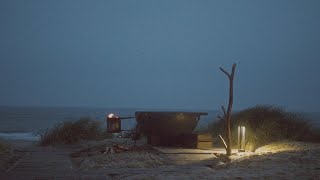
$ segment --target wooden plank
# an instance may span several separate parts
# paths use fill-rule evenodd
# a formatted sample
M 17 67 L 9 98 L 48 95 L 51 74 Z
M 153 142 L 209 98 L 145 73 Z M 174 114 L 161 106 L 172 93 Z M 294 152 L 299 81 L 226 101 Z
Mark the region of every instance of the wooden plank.
M 194 171 L 203 170 L 203 171 L 207 170 L 208 171 L 212 171 L 212 169 L 208 167 L 204 166 L 194 165 L 186 165 L 184 166 L 166 166 L 154 168 L 108 168 L 101 170 L 95 171 L 95 174 L 117 175 L 132 174 L 155 174 L 172 172 L 179 173 L 191 173 Z M 87 171 L 83 171 L 78 173 L 80 174 L 78 175 L 86 174 L 88 173 L 89 174 L 93 172 Z
M 172 148 L 156 147 L 152 147 L 159 151 L 165 154 L 211 154 L 215 152 L 211 150 L 194 149 L 180 148 Z
M 198 134 L 197 138 L 198 142 L 204 142 L 202 141 L 207 142 L 212 142 L 212 138 L 211 134 Z
M 226 154 L 226 150 L 223 148 L 204 149 L 197 149 L 179 148 L 161 147 L 152 147 L 155 149 L 165 154 Z M 232 152 L 235 153 L 237 152 L 237 149 L 233 149 Z
M 197 145 L 197 149 L 212 149 L 213 147 L 213 145 L 211 141 L 209 142 L 198 142 Z

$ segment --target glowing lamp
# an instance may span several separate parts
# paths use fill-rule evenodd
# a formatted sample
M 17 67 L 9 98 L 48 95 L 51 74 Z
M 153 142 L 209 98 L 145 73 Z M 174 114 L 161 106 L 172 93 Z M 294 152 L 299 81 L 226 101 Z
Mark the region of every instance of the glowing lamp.
M 121 118 L 117 116 L 113 115 L 115 114 L 110 113 L 107 117 L 107 132 L 110 133 L 117 133 L 121 132 Z
M 238 152 L 245 152 L 245 126 L 238 126 Z

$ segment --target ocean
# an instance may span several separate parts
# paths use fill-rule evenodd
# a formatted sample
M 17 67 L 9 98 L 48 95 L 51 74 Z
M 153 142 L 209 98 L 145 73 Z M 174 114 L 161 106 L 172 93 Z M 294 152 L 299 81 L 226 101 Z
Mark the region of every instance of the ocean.
M 0 107 L 0 138 L 6 139 L 27 140 L 38 140 L 41 134 L 45 132 L 47 128 L 51 128 L 57 123 L 70 120 L 76 120 L 82 117 L 88 117 L 92 119 L 100 121 L 103 127 L 106 127 L 106 117 L 108 113 L 113 113 L 121 117 L 125 117 L 134 116 L 136 111 L 189 111 L 191 110 L 175 109 L 152 109 L 130 108 L 94 108 L 72 107 Z M 217 115 L 220 115 L 220 112 L 215 110 L 207 111 L 209 110 L 192 110 L 196 112 L 208 112 L 207 116 L 201 116 L 200 120 L 196 128 L 205 128 L 211 122 L 217 119 Z M 314 112 L 316 113 L 302 113 L 305 117 L 309 119 L 313 127 L 320 127 L 320 113 Z M 122 129 L 131 129 L 136 125 L 135 119 L 122 120 Z

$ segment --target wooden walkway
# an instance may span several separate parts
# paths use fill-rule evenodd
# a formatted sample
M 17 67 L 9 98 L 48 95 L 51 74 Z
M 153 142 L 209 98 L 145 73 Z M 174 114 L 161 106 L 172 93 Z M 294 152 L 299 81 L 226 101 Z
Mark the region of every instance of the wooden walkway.
M 210 165 L 218 163 L 219 161 L 215 154 L 226 154 L 225 149 L 221 148 L 216 148 L 208 150 L 198 149 L 194 149 L 176 148 L 172 148 L 154 147 L 154 148 L 163 153 L 169 158 L 170 162 L 174 165 Z M 236 153 L 237 150 L 233 149 L 231 153 Z
M 31 148 L 24 149 L 24 151 L 29 152 L 29 155 L 21 159 L 17 162 L 15 166 L 8 170 L 4 176 L 10 179 L 58 179 L 66 177 L 72 177 L 73 173 L 72 169 L 72 165 L 69 156 L 71 149 L 65 148 L 40 147 L 33 147 Z
M 218 163 L 218 158 L 212 153 L 221 153 L 221 150 L 215 150 L 183 149 L 161 148 L 154 148 L 165 154 L 170 161 L 171 165 L 163 167 L 143 169 L 145 168 L 122 168 L 114 169 L 112 168 L 94 171 L 78 171 L 73 168 L 72 162 L 70 156 L 71 153 L 81 149 L 80 147 L 74 147 L 63 148 L 51 147 L 32 147 L 24 149 L 29 155 L 26 156 L 18 161 L 15 166 L 14 166 L 5 173 L 0 173 L 0 179 L 4 179 L 8 180 L 15 179 L 88 179 L 111 179 L 115 176 L 125 174 L 157 174 L 165 172 L 172 172 L 189 173 L 194 169 L 211 169 L 205 165 L 208 165 Z

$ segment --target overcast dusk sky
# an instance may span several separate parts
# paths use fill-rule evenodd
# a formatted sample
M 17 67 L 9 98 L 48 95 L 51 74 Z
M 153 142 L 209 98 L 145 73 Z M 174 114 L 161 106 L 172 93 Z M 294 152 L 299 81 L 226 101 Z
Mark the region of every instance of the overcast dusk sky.
M 225 75 L 219 70 L 220 66 L 230 71 L 232 63 L 236 62 L 235 91 L 234 108 L 238 110 L 258 104 L 273 104 L 297 111 L 320 111 L 320 0 L 272 0 L 258 1 L 196 0 L 192 1 L 184 0 L 177 1 L 173 0 L 107 0 L 103 1 L 35 0 L 0 0 L 0 105 L 11 106 L 66 106 L 111 107 L 170 108 L 195 109 L 218 109 L 228 101 L 228 81 Z

